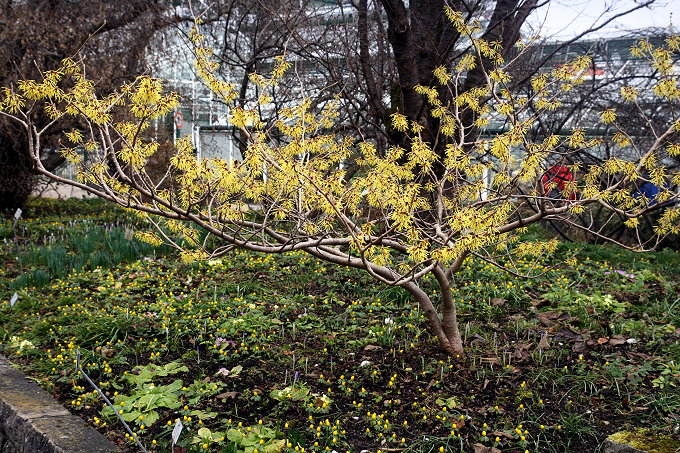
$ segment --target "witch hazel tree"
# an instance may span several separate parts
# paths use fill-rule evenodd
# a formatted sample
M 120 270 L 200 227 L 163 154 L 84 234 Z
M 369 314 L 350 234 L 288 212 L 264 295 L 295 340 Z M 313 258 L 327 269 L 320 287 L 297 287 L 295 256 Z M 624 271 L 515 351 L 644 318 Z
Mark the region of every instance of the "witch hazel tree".
M 448 8 L 444 13 L 456 31 L 467 38 L 470 50 L 432 72 L 432 83 L 413 87 L 425 109 L 414 117 L 399 109 L 390 114 L 391 128 L 401 141 L 381 153 L 372 141 L 339 135 L 338 110 L 343 95 L 320 106 L 304 98 L 275 112 L 279 119 L 267 127 L 260 117 L 291 66 L 284 56 L 274 60 L 271 74 L 250 76 L 261 94 L 253 104 L 238 104 L 238 88 L 217 77 L 211 51 L 196 27 L 191 35 L 197 57 L 196 70 L 210 89 L 231 107 L 230 123 L 247 141 L 242 162 L 198 158 L 188 137 L 179 140 L 165 176 L 153 180 L 144 167 L 160 146 L 148 133 L 152 121 L 173 113 L 179 103 L 177 94 L 164 94 L 160 81 L 144 76 L 105 97 L 97 96 L 94 82 L 87 79 L 79 65 L 70 59 L 40 80 L 21 81 L 15 89 L 5 88 L 0 113 L 20 123 L 28 134 L 36 172 L 124 206 L 146 218 L 151 228 L 137 237 L 152 243 L 166 242 L 179 250 L 184 261 L 219 257 L 238 247 L 266 254 L 300 250 L 335 265 L 361 269 L 383 284 L 405 288 L 422 309 L 442 349 L 454 357 L 464 353 L 451 282 L 468 257 L 476 257 L 515 273 L 514 259 L 552 253 L 559 243 L 555 240 L 537 242 L 521 240 L 526 227 L 539 221 L 587 215 L 592 206 L 603 207 L 635 232 L 641 216 L 653 209 L 659 211 L 653 237 L 641 237 L 637 244 L 620 244 L 640 250 L 655 245 L 661 237 L 680 232 L 676 187 L 680 177 L 667 163 L 679 154 L 678 79 L 670 60 L 680 43 L 677 38 L 668 39 L 664 47 L 655 48 L 643 40 L 635 50 L 658 68 L 651 95 L 672 106 L 665 128 L 654 127 L 652 144 L 644 149 L 632 146 L 633 138 L 617 126 L 617 111 L 605 108 L 598 119 L 611 133 L 595 138 L 587 136 L 585 123 L 566 134 L 532 135 L 532 128 L 538 119 L 559 109 L 562 98 L 586 78 L 592 62 L 585 55 L 557 68 L 541 70 L 528 80 L 532 94 L 519 96 L 500 43 L 478 38 L 479 25 L 466 23 L 460 13 Z M 62 153 L 78 170 L 78 180 L 68 180 L 45 169 L 40 162 L 43 134 L 68 117 L 78 117 L 88 127 L 66 133 Z M 559 186 L 543 178 L 547 169 L 560 164 L 576 176 Z M 635 184 L 642 180 L 653 182 L 659 189 L 654 203 L 635 195 Z M 584 149 L 595 155 L 606 143 L 611 156 L 596 164 L 579 160 Z M 31 111 L 39 107 L 50 113 L 53 122 L 40 128 L 31 122 Z M 622 87 L 622 98 L 633 107 L 643 94 Z M 478 73 L 480 82 L 472 86 L 464 82 L 471 71 Z M 495 134 L 483 134 L 490 123 L 503 124 Z M 360 168 L 349 177 L 345 169 L 351 159 Z M 435 281 L 436 291 L 427 289 Z M 80 150 L 89 151 L 85 160 Z

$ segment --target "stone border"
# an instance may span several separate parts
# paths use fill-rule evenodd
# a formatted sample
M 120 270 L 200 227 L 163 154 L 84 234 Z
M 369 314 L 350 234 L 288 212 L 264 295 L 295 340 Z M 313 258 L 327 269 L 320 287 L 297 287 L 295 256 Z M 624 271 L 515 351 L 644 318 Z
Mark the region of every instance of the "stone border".
M 646 453 L 643 451 L 638 449 L 631 446 L 632 445 L 618 443 L 610 439 L 606 439 L 602 445 L 603 447 L 603 453 Z
M 108 453 L 121 452 L 114 444 L 79 418 L 71 414 L 45 391 L 40 388 L 35 382 L 29 381 L 23 373 L 12 367 L 10 362 L 0 355 L 0 451 L 4 453 Z

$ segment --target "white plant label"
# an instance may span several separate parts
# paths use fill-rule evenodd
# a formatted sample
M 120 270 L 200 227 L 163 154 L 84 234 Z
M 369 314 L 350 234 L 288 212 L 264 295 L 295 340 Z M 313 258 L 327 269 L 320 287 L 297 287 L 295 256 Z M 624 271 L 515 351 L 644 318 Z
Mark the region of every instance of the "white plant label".
M 128 228 L 126 228 L 125 231 L 124 238 L 129 241 L 133 240 L 134 232 L 132 229 Z
M 177 420 L 177 421 L 174 426 L 172 433 L 172 439 L 173 449 L 183 429 L 183 425 L 180 420 Z
M 16 212 L 15 210 L 14 218 L 17 220 L 21 217 L 22 213 L 22 209 L 21 208 L 17 208 Z
M 10 306 L 13 307 L 18 299 L 18 297 L 19 297 L 17 293 L 14 293 L 10 300 Z

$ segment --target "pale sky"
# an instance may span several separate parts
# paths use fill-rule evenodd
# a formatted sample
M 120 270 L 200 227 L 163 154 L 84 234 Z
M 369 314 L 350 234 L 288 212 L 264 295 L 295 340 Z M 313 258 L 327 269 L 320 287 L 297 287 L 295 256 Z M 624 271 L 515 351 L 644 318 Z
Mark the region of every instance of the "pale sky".
M 643 1 L 625 0 L 551 0 L 548 5 L 539 9 L 530 17 L 526 31 L 541 29 L 540 35 L 545 38 L 566 39 L 574 36 L 596 24 L 601 24 L 608 18 L 632 8 Z M 672 26 L 676 33 L 680 28 L 680 0 L 657 0 L 651 7 L 647 7 L 617 19 L 598 32 L 596 36 L 607 36 L 620 35 L 632 30 L 653 27 L 662 27 L 668 29 Z

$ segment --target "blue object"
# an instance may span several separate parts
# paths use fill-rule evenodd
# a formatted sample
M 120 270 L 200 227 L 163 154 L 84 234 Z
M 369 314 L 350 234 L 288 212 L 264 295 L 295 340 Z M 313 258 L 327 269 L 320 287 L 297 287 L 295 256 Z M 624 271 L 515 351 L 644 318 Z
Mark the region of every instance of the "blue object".
M 634 195 L 636 198 L 640 198 L 644 196 L 648 201 L 649 206 L 653 206 L 657 203 L 656 199 L 659 193 L 659 189 L 656 185 L 651 182 L 645 182 L 638 190 Z

